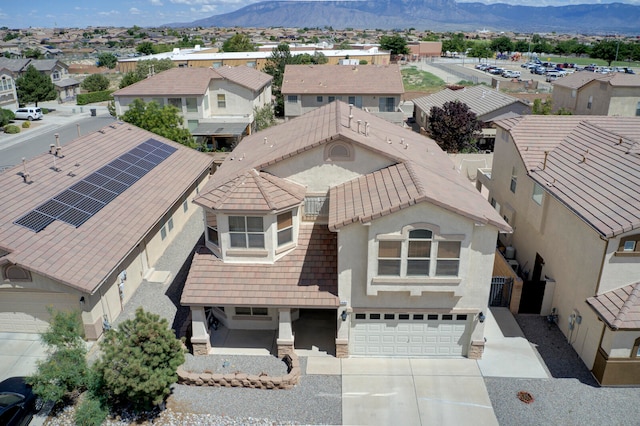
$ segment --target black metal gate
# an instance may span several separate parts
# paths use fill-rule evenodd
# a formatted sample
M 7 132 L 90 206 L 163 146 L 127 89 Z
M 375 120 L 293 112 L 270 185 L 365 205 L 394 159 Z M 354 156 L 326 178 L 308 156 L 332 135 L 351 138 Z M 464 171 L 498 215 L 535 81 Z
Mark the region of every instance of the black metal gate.
M 510 303 L 511 296 L 513 284 L 513 278 L 509 277 L 493 277 L 491 284 L 491 289 L 489 301 L 489 306 L 493 306 L 508 307 Z

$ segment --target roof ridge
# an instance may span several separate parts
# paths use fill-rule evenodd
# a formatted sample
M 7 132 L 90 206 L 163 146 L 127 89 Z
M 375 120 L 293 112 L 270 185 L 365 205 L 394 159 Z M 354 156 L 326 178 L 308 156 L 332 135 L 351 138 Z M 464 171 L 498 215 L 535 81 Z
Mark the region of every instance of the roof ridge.
M 421 181 L 417 178 L 415 170 L 413 168 L 412 162 L 413 161 L 409 160 L 398 164 L 402 164 L 405 167 L 418 191 L 423 197 L 426 196 L 426 191 Z
M 268 205 L 271 210 L 275 210 L 276 208 L 273 203 L 268 193 L 261 183 L 261 180 L 267 180 L 265 177 L 261 176 L 261 172 L 258 171 L 254 168 L 249 171 L 250 177 L 251 175 L 253 179 L 264 200 L 266 201 Z M 272 181 L 271 183 L 275 185 Z M 283 188 L 278 187 L 281 189 Z
M 624 303 L 615 319 L 612 323 L 612 326 L 619 327 L 624 321 L 625 315 L 630 311 L 632 307 L 640 302 L 640 283 L 636 283 L 631 285 L 634 287 Z
M 231 178 L 217 187 L 220 188 L 227 184 L 231 184 L 229 190 L 225 191 L 216 204 L 218 206 L 223 205 L 226 201 L 230 199 L 231 194 L 233 194 L 235 190 L 239 187 L 241 183 L 240 180 L 242 179 L 243 184 L 247 177 L 247 172 L 235 175 L 232 179 Z M 220 208 L 215 206 L 212 208 Z

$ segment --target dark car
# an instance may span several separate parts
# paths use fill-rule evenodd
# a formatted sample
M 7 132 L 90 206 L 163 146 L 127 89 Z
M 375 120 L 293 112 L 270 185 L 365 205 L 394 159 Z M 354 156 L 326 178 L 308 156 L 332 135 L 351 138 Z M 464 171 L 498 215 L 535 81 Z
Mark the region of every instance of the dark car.
M 13 377 L 5 380 L 0 383 L 0 425 L 7 426 L 28 425 L 35 412 L 36 397 L 33 393 L 31 387 L 25 381 L 25 377 Z

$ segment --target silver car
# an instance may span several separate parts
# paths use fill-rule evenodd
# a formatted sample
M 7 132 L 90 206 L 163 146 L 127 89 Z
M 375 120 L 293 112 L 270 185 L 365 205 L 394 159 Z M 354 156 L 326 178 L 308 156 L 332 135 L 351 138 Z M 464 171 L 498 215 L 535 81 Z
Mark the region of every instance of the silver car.
M 26 107 L 24 108 L 20 108 L 15 111 L 15 118 L 18 119 L 29 120 L 29 121 L 42 119 L 43 115 L 41 108 L 37 107 Z

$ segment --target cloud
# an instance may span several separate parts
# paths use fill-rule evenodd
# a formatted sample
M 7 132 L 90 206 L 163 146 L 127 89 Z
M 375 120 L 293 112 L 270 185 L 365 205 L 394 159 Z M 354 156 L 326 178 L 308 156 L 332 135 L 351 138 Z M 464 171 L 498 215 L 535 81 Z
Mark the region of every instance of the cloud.
M 98 15 L 105 16 L 116 16 L 120 15 L 120 12 L 116 10 L 112 10 L 110 11 L 102 12 L 98 12 Z
M 163 2 L 160 0 L 150 0 L 150 4 L 153 6 L 163 6 Z
M 133 7 L 129 9 L 129 13 L 135 15 L 137 15 L 141 13 L 142 12 L 138 9 L 134 7 Z
M 176 4 L 181 4 L 193 6 L 200 5 L 211 5 L 211 3 L 215 3 L 215 1 L 211 0 L 170 0 L 171 3 Z

